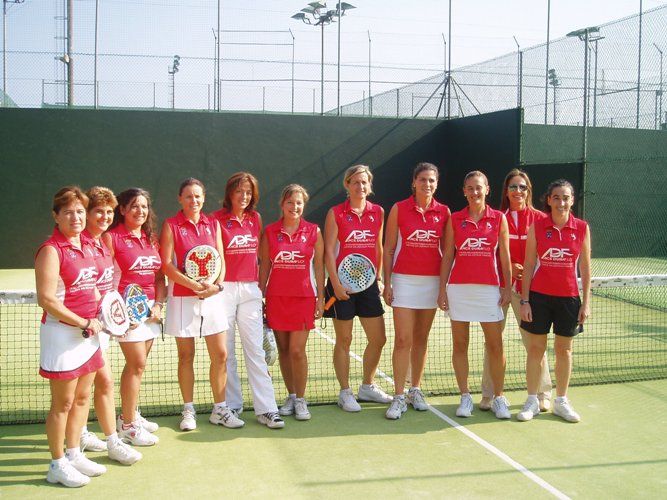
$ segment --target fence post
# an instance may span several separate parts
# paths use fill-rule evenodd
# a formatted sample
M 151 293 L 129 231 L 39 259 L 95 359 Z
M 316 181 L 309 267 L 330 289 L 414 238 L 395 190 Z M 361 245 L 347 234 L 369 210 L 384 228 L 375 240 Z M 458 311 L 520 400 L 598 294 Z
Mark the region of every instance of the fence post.
M 41 87 L 42 93 L 41 91 L 42 97 L 42 105 L 44 105 L 45 99 L 45 81 L 46 80 L 42 79 L 42 83 Z
M 396 89 L 396 117 L 399 118 L 400 102 L 400 93 L 399 89 Z
M 262 113 L 266 112 L 265 111 L 265 91 L 266 89 L 264 85 L 262 88 Z
M 210 97 L 211 91 L 211 86 L 209 83 L 207 86 L 207 107 L 209 112 L 211 109 Z

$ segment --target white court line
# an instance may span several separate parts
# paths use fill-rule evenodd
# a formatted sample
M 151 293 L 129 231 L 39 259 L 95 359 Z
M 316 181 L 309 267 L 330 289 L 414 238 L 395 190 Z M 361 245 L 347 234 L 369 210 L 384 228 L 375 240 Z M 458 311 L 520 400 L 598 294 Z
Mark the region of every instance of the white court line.
M 562 500 L 571 500 L 568 496 L 534 473 L 491 444 L 468 429 L 429 404 L 428 406 L 430 411 L 439 418 L 447 423 L 451 426 L 479 444 L 532 481 L 556 497 Z M 331 344 L 335 345 L 336 341 L 327 335 L 319 328 L 315 328 L 315 332 Z M 385 373 L 378 369 L 377 374 L 384 380 L 394 385 L 393 379 Z M 350 357 L 360 362 L 364 362 L 362 358 L 354 352 L 350 351 Z

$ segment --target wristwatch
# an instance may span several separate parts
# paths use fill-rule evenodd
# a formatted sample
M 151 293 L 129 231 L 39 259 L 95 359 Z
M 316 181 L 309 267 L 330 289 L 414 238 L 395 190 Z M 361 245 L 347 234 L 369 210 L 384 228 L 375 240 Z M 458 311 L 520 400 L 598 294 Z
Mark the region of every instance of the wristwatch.
M 520 305 L 524 305 L 529 304 L 529 300 L 520 299 Z

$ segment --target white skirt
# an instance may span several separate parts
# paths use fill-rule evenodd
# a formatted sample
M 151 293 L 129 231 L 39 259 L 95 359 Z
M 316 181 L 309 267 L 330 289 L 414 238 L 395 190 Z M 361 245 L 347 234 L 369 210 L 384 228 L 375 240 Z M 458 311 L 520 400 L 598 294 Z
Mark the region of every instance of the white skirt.
M 69 372 L 77 369 L 88 362 L 100 348 L 100 342 L 97 335 L 92 335 L 87 338 L 83 337 L 81 328 L 68 325 L 60 322 L 48 315 L 46 321 L 40 325 L 40 367 L 49 372 Z
M 447 296 L 449 308 L 449 315 L 451 319 L 455 321 L 474 322 L 493 322 L 502 321 L 504 317 L 503 311 L 499 304 L 500 298 L 500 290 L 498 286 L 490 285 L 468 284 L 449 284 L 447 287 Z
M 157 338 L 161 331 L 160 324 L 150 319 L 138 325 L 133 329 L 129 330 L 125 336 L 115 338 L 120 342 L 137 342 L 151 340 Z M 152 308 L 154 304 L 154 300 L 149 300 L 149 307 Z
M 391 276 L 391 282 L 393 294 L 393 298 L 392 307 L 398 307 L 414 309 L 433 309 L 437 308 L 437 299 L 439 292 L 439 286 L 440 280 L 438 276 L 424 276 L 393 273 Z
M 226 317 L 221 292 L 208 298 L 201 300 L 195 296 L 179 297 L 169 296 L 167 302 L 167 312 L 165 328 L 165 334 L 176 337 L 193 338 L 221 333 L 228 329 L 228 323 Z

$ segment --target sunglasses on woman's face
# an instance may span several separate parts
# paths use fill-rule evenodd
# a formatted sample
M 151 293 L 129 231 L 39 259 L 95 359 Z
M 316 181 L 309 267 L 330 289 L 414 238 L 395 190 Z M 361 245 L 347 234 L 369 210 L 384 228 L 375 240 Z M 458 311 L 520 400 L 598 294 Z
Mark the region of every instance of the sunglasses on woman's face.
M 513 184 L 508 186 L 508 190 L 513 192 L 518 191 L 525 192 L 528 190 L 528 186 L 526 184 L 522 184 L 516 185 L 517 184 Z

